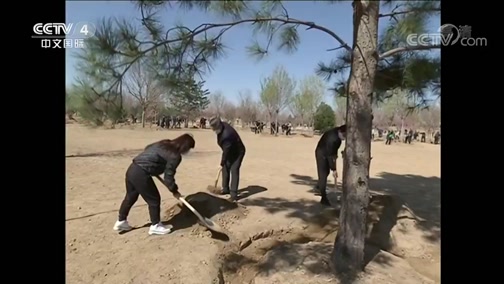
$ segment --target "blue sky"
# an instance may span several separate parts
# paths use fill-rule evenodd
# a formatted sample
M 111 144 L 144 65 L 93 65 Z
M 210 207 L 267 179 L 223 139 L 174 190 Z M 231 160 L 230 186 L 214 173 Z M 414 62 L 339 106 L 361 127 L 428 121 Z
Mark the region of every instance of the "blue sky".
M 275 51 L 259 62 L 247 55 L 245 47 L 253 41 L 252 29 L 248 26 L 239 26 L 228 31 L 224 37 L 224 42 L 227 47 L 226 57 L 214 64 L 214 71 L 205 77 L 206 86 L 211 92 L 219 90 L 229 99 L 236 102 L 239 91 L 249 89 L 257 97 L 261 79 L 269 75 L 277 65 L 283 65 L 294 78 L 299 79 L 314 74 L 314 69 L 320 61 L 329 62 L 337 53 L 329 52 L 325 50 L 339 46 L 333 38 L 322 32 L 314 30 L 306 31 L 300 28 L 301 43 L 297 51 L 293 54 Z M 289 12 L 290 17 L 313 21 L 332 30 L 351 45 L 352 39 L 352 10 L 350 1 L 337 4 L 332 4 L 308 1 L 285 1 L 284 4 Z M 66 1 L 66 23 L 91 22 L 97 24 L 103 17 L 114 17 L 130 19 L 137 22 L 139 18 L 139 12 L 130 1 Z M 208 13 L 201 12 L 196 10 L 188 11 L 180 10 L 174 7 L 165 9 L 162 13 L 164 25 L 169 26 L 175 23 L 182 23 L 189 27 L 194 27 L 204 22 L 223 22 L 216 17 Z M 66 86 L 72 85 L 77 74 L 74 67 L 76 62 L 72 55 L 72 49 L 66 49 Z M 429 29 L 436 30 L 440 25 L 440 17 L 434 17 L 429 24 Z M 333 100 L 328 91 L 325 101 L 332 104 Z M 382 29 L 387 23 L 388 19 L 384 19 L 379 22 Z M 333 84 L 328 83 L 328 88 Z

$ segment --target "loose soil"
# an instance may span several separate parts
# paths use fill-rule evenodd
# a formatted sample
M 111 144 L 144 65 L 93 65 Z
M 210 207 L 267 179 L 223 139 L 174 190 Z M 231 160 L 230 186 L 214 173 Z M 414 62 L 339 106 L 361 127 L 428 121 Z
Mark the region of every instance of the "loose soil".
M 400 143 L 387 146 L 380 142 L 373 143 L 373 157 L 371 169 L 373 196 L 369 210 L 366 254 L 367 264 L 365 272 L 360 275 L 335 277 L 330 271 L 330 255 L 338 227 L 338 208 L 339 190 L 332 189 L 329 196 L 334 208 L 323 208 L 311 189 L 317 179 L 313 154 L 317 139 L 298 136 L 273 138 L 244 131 L 240 133 L 247 147 L 240 184 L 242 199 L 237 203 L 228 202 L 224 197 L 207 192 L 206 187 L 214 182 L 220 156 L 212 131 L 188 129 L 196 138 L 196 150 L 184 159 L 177 172 L 177 182 L 186 198 L 200 213 L 217 223 L 226 231 L 225 235 L 213 233 L 200 225 L 193 213 L 182 206 L 156 180 L 163 199 L 163 221 L 174 226 L 174 232 L 166 236 L 148 236 L 148 212 L 145 202 L 140 199 L 130 213 L 129 222 L 137 228 L 124 234 L 118 234 L 111 229 L 117 217 L 117 209 L 124 195 L 124 174 L 132 158 L 146 145 L 160 139 L 177 137 L 183 130 L 157 131 L 150 129 L 89 129 L 78 124 L 68 124 L 67 129 L 67 196 L 66 215 L 67 253 L 67 282 L 72 283 L 257 283 L 371 283 L 436 283 L 440 281 L 440 158 L 438 146 L 418 143 L 407 145 Z

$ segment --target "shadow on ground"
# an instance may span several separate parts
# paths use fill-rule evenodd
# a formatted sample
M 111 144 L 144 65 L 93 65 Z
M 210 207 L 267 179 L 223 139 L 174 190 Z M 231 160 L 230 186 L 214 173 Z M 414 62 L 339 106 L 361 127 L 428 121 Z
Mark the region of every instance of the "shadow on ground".
M 440 228 L 441 196 L 440 189 L 441 179 L 438 177 L 427 177 L 416 175 L 402 175 L 385 172 L 377 174 L 378 178 L 370 178 L 370 186 L 372 194 L 381 194 L 398 196 L 405 204 L 422 221 L 417 223 L 418 227 L 427 233 L 427 239 L 434 242 L 440 240 Z M 316 185 L 317 180 L 309 176 L 290 174 L 295 179 L 290 182 L 296 184 L 305 185 L 310 187 L 309 191 L 312 192 L 312 188 Z M 341 188 L 341 184 L 337 187 Z
M 414 175 L 400 175 L 384 172 L 371 179 L 372 198 L 369 206 L 368 223 L 372 223 L 366 244 L 365 255 L 366 264 L 372 260 L 381 265 L 389 265 L 391 258 L 390 254 L 380 253 L 381 249 L 394 254 L 390 232 L 399 219 L 412 217 L 400 215 L 405 205 L 411 210 L 416 219 L 422 221 L 416 222 L 416 226 L 427 234 L 426 240 L 434 242 L 440 239 L 440 177 L 426 177 Z M 314 258 L 314 262 L 318 258 L 320 262 L 304 268 L 315 274 L 332 274 L 329 266 L 322 260 L 324 255 L 330 255 L 338 226 L 339 211 L 334 201 L 330 198 L 333 208 L 324 207 L 318 202 L 318 198 L 310 199 L 301 199 L 293 201 L 282 198 L 275 198 L 258 197 L 239 202 L 246 206 L 260 206 L 270 213 L 285 212 L 287 217 L 300 219 L 309 224 L 309 240 L 320 242 L 322 247 L 314 248 L 322 253 Z M 286 242 L 278 242 L 275 248 L 275 253 L 271 252 L 266 262 L 256 263 L 257 273 L 268 273 L 277 262 L 286 265 L 297 263 L 307 256 L 296 256 L 295 250 L 286 251 L 287 247 L 306 242 L 297 240 L 290 240 Z M 292 183 L 308 186 L 310 192 L 317 182 L 312 177 L 292 174 Z M 339 279 L 346 283 L 354 279 L 355 275 L 346 275 Z M 241 258 L 240 263 L 250 265 L 253 261 L 243 256 L 235 256 Z M 339 195 L 337 191 L 331 190 L 332 196 Z M 229 259 L 231 263 L 236 262 Z
M 239 199 L 242 200 L 251 196 L 262 192 L 267 191 L 267 188 L 261 186 L 255 185 L 251 185 L 239 190 Z

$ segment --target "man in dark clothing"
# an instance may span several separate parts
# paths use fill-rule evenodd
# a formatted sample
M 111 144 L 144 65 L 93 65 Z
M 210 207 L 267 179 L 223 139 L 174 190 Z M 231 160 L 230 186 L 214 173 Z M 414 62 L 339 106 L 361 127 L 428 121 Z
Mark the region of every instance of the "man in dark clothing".
M 439 144 L 441 135 L 439 131 L 436 131 L 435 135 L 434 136 L 434 144 L 437 144 L 435 145 Z
M 336 162 L 338 150 L 346 135 L 346 125 L 341 125 L 343 126 L 336 127 L 325 132 L 320 139 L 315 150 L 318 179 L 317 189 L 319 190 L 321 197 L 320 203 L 327 206 L 331 206 L 327 197 L 326 189 L 327 183 L 327 178 L 331 170 L 335 179 L 335 184 L 337 181 L 337 173 Z
M 161 126 L 160 124 L 161 128 L 165 128 L 166 124 L 166 120 L 167 120 L 165 116 L 163 116 L 161 120 Z
M 407 143 L 410 144 L 412 143 L 413 135 L 413 130 L 410 129 L 407 135 Z
M 240 173 L 240 169 L 246 150 L 244 145 L 239 135 L 233 127 L 226 122 L 222 122 L 219 117 L 210 118 L 210 125 L 212 129 L 217 135 L 217 142 L 222 150 L 222 155 L 220 165 L 222 168 L 222 194 L 231 194 L 231 201 L 237 201 L 238 197 L 238 190 Z M 230 184 L 230 178 L 231 180 L 231 187 Z
M 181 197 L 175 179 L 176 170 L 182 159 L 182 155 L 186 153 L 195 146 L 194 138 L 189 134 L 184 134 L 173 140 L 162 140 L 147 146 L 144 151 L 134 158 L 126 173 L 126 195 L 120 206 L 118 219 L 113 228 L 115 231 L 127 231 L 132 229 L 127 220 L 130 211 L 140 195 L 144 199 L 148 206 L 151 223 L 149 231 L 149 235 L 163 235 L 171 232 L 171 227 L 166 227 L 161 224 L 160 209 L 161 197 L 155 184 L 152 177 L 164 173 L 164 182 L 168 189 L 176 198 Z
M 426 134 L 427 133 L 423 132 L 421 134 L 421 143 L 425 143 L 426 141 Z
M 270 134 L 273 135 L 274 135 L 276 130 L 276 126 L 274 122 L 271 122 L 270 125 Z

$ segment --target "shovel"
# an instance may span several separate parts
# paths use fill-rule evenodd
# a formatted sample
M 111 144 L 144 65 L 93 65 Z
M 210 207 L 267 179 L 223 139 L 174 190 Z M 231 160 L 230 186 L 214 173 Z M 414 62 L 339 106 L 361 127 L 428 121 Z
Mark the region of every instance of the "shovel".
M 182 197 L 179 197 L 178 200 L 182 203 L 191 211 L 195 214 L 200 221 L 201 224 L 210 230 L 218 233 L 225 234 L 221 227 L 216 223 L 211 220 L 210 219 L 203 216 Z M 160 182 L 164 184 L 164 182 L 159 176 L 155 176 Z
M 217 187 L 219 179 L 221 175 L 222 169 L 222 167 L 220 167 L 217 174 L 215 182 L 213 186 L 212 185 L 208 185 L 207 187 L 207 191 L 214 194 L 219 194 L 221 193 L 221 189 Z

